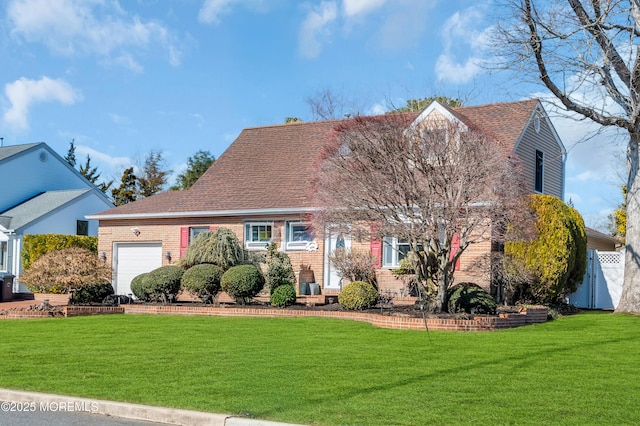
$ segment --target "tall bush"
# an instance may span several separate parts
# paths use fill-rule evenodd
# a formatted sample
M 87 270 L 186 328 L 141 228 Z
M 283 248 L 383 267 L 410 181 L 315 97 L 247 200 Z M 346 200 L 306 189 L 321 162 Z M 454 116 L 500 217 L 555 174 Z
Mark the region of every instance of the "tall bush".
M 206 263 L 216 265 L 226 270 L 226 269 L 244 262 L 246 258 L 245 252 L 234 232 L 227 228 L 219 228 L 214 231 L 201 232 L 190 244 L 184 256 L 180 261 L 179 265 L 186 269 L 198 264 L 202 264 Z
M 576 290 L 584 275 L 586 268 L 586 233 L 583 219 L 576 210 L 568 206 L 558 198 L 548 195 L 534 194 L 529 197 L 529 207 L 536 215 L 535 230 L 535 237 L 529 240 L 517 240 L 507 241 L 505 245 L 505 263 L 504 268 L 512 272 L 521 270 L 532 278 L 525 286 L 527 295 L 532 301 L 540 303 L 549 303 L 561 300 L 566 295 Z
M 290 259 L 286 253 L 278 251 L 276 243 L 273 243 L 269 246 L 266 261 L 267 268 L 265 276 L 266 283 L 273 295 L 275 289 L 283 285 L 290 285 L 295 287 L 296 279 Z
M 29 266 L 20 277 L 20 281 L 35 293 L 66 293 L 87 286 L 106 283 L 110 285 L 112 277 L 112 268 L 98 258 L 97 254 L 85 248 L 71 247 L 65 249 L 53 251 L 45 254 L 39 258 Z

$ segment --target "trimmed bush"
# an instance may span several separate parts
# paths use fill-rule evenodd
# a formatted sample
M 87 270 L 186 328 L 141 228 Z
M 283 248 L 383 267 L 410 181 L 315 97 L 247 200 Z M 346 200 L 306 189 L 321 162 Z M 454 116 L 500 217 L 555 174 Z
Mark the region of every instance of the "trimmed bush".
M 184 271 L 181 267 L 173 265 L 168 265 L 157 268 L 145 274 L 135 277 L 131 284 L 131 289 L 135 296 L 143 301 L 152 302 L 160 302 L 165 303 L 172 300 L 176 296 L 180 290 L 181 280 Z
M 47 253 L 39 258 L 20 276 L 20 280 L 34 293 L 66 293 L 77 290 L 83 287 L 103 283 L 110 283 L 112 278 L 112 269 L 98 258 L 97 254 L 83 248 L 72 247 Z
M 232 267 L 223 274 L 221 281 L 221 287 L 226 293 L 238 303 L 244 305 L 259 293 L 263 289 L 265 282 L 262 272 L 255 265 L 239 265 Z
M 186 269 L 198 264 L 202 264 L 206 263 L 216 265 L 226 270 L 226 269 L 244 262 L 247 256 L 241 244 L 233 231 L 227 228 L 220 228 L 214 231 L 202 232 L 190 243 L 184 256 L 180 261 L 179 265 Z
M 296 291 L 294 286 L 290 284 L 285 284 L 277 287 L 272 293 L 270 297 L 270 301 L 272 306 L 281 307 L 285 307 L 294 304 L 296 301 Z
M 460 283 L 450 288 L 447 293 L 447 312 L 452 313 L 485 314 L 496 314 L 497 304 L 491 295 L 481 287 L 473 283 Z
M 266 261 L 267 269 L 265 277 L 266 284 L 268 285 L 272 295 L 274 290 L 283 285 L 288 285 L 295 286 L 296 282 L 295 274 L 289 257 L 285 252 L 278 252 L 276 243 L 272 243 L 268 249 L 268 255 Z
M 138 275 L 132 279 L 130 286 L 132 292 L 135 297 L 140 300 L 146 302 L 150 301 L 149 293 L 144 285 L 144 281 L 148 273 L 144 273 L 139 275 Z
M 377 304 L 378 298 L 378 292 L 372 284 L 362 281 L 354 281 L 343 288 L 338 297 L 338 301 L 345 309 L 356 310 L 360 310 L 372 308 Z
M 29 268 L 32 263 L 45 254 L 55 251 L 73 247 L 83 248 L 97 254 L 98 237 L 94 236 L 85 236 L 58 234 L 28 234 L 23 237 L 21 254 L 22 266 L 25 270 Z
M 113 286 L 109 283 L 102 283 L 100 284 L 90 285 L 82 287 L 77 290 L 73 291 L 72 295 L 69 300 L 69 304 L 74 305 L 92 304 L 101 303 L 107 297 L 114 294 Z
M 198 264 L 186 270 L 182 276 L 181 281 L 182 288 L 188 291 L 193 295 L 205 302 L 209 301 L 213 302 L 221 289 L 221 278 L 225 271 L 218 266 L 210 264 Z

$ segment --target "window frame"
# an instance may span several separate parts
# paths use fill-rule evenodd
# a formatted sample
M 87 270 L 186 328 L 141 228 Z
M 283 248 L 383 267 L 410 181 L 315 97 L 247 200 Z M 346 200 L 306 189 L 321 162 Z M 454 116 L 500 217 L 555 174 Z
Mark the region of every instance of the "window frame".
M 4 240 L 0 241 L 0 271 L 8 271 L 8 252 L 9 246 L 8 241 Z
M 310 242 L 313 242 L 314 238 L 313 233 L 311 227 L 308 223 L 301 221 L 287 221 L 285 225 L 285 246 L 286 250 L 305 250 Z M 304 227 L 304 232 L 306 239 L 302 240 L 297 240 L 293 238 L 293 231 L 294 227 Z
M 189 239 L 188 244 L 189 244 L 201 233 L 211 231 L 211 228 L 208 226 L 192 226 L 194 227 L 189 227 Z
M 382 241 L 382 268 L 396 268 L 400 267 L 400 261 L 406 257 L 406 253 L 405 253 L 399 248 L 406 246 L 408 250 L 406 252 L 410 251 L 410 244 L 408 241 L 406 242 L 396 237 L 384 237 Z M 391 262 L 387 262 L 387 258 L 389 255 L 392 257 Z M 398 256 L 402 253 L 402 257 Z
M 89 234 L 89 221 L 87 220 L 76 220 L 76 235 L 81 236 L 88 236 Z
M 245 222 L 244 227 L 244 236 L 245 248 L 248 250 L 266 250 L 268 245 L 273 241 L 274 231 L 274 222 L 266 221 L 253 221 L 249 222 Z M 253 235 L 253 228 L 256 227 L 270 227 L 268 240 L 259 240 L 255 241 L 252 239 Z M 258 235 L 262 232 L 258 229 Z

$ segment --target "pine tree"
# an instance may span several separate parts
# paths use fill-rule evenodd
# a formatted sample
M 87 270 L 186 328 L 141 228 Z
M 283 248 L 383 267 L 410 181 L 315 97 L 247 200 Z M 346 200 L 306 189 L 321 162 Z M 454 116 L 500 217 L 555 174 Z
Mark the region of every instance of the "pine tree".
M 114 205 L 118 206 L 126 204 L 137 200 L 137 189 L 138 179 L 133 172 L 135 168 L 131 167 L 124 171 L 121 179 L 121 183 L 119 187 L 112 190 L 111 193 Z
M 201 175 L 205 173 L 214 162 L 216 158 L 208 151 L 199 150 L 197 153 L 190 157 L 187 162 L 188 166 L 185 171 L 178 175 L 176 184 L 169 189 L 173 190 L 184 190 L 188 189 L 199 179 Z

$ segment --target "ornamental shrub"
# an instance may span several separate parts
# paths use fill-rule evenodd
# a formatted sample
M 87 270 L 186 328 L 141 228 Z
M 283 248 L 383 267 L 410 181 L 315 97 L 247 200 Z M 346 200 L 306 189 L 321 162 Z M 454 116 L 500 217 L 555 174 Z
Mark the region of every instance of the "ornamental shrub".
M 146 301 L 167 303 L 172 300 L 180 292 L 181 278 L 184 272 L 181 267 L 174 265 L 167 265 L 154 269 L 142 278 L 142 290 L 146 295 Z
M 295 274 L 289 257 L 285 252 L 278 252 L 276 243 L 272 243 L 268 248 L 268 254 L 266 259 L 267 271 L 266 269 L 265 280 L 267 285 L 270 289 L 272 295 L 275 289 L 283 285 L 288 285 L 295 286 L 296 282 Z
M 535 227 L 536 237 L 528 240 L 507 241 L 505 245 L 505 268 L 515 270 L 523 268 L 534 278 L 527 285 L 528 299 L 537 303 L 549 303 L 558 301 L 575 290 L 583 278 L 586 268 L 586 233 L 583 219 L 576 210 L 568 206 L 558 198 L 548 195 L 534 194 L 529 197 L 529 207 L 535 213 L 536 219 Z
M 142 301 L 147 302 L 151 300 L 147 289 L 144 284 L 144 280 L 149 273 L 143 273 L 138 275 L 132 279 L 130 286 L 132 292 L 134 296 L 138 299 Z
M 181 279 L 182 288 L 188 291 L 193 295 L 200 298 L 203 302 L 213 302 L 221 289 L 221 278 L 225 271 L 219 266 L 208 264 L 199 264 L 193 266 L 184 272 Z
M 97 253 L 98 236 L 85 236 L 58 234 L 28 234 L 23 237 L 21 255 L 22 265 L 25 270 L 29 268 L 31 264 L 43 255 L 47 253 L 73 247 L 77 247 L 87 249 L 93 253 Z
M 101 303 L 109 296 L 114 294 L 113 286 L 109 283 L 102 283 L 98 284 L 85 286 L 73 291 L 72 295 L 69 300 L 69 304 L 74 305 L 96 304 Z
M 346 278 L 353 282 L 358 281 L 363 281 L 368 282 L 375 286 L 376 282 L 375 268 L 377 260 L 369 251 L 350 249 L 337 249 L 329 254 L 329 259 L 334 268 L 338 271 L 341 277 Z
M 206 263 L 216 265 L 226 270 L 231 267 L 240 264 L 245 261 L 246 255 L 244 250 L 234 232 L 227 228 L 219 228 L 213 231 L 202 232 L 190 243 L 184 256 L 180 261 L 179 265 L 186 269 L 198 264 Z
M 360 310 L 372 308 L 377 304 L 378 298 L 378 293 L 374 286 L 370 283 L 362 281 L 354 281 L 343 288 L 338 297 L 338 301 L 345 309 L 356 310 Z
M 277 287 L 272 293 L 270 297 L 270 301 L 272 306 L 281 307 L 285 307 L 294 304 L 296 301 L 296 291 L 294 286 L 290 284 L 285 284 Z
M 232 267 L 224 273 L 221 279 L 221 284 L 222 290 L 226 292 L 232 298 L 238 303 L 244 305 L 259 293 L 263 289 L 265 282 L 262 272 L 255 265 L 238 265 Z
M 491 295 L 481 287 L 473 283 L 460 283 L 448 289 L 446 306 L 449 313 L 489 314 L 496 314 L 497 304 Z
M 33 293 L 67 293 L 84 287 L 104 283 L 110 283 L 112 278 L 112 269 L 98 258 L 97 254 L 87 249 L 75 247 L 71 247 L 50 252 L 43 255 L 30 265 L 20 277 L 20 281 L 28 287 Z

